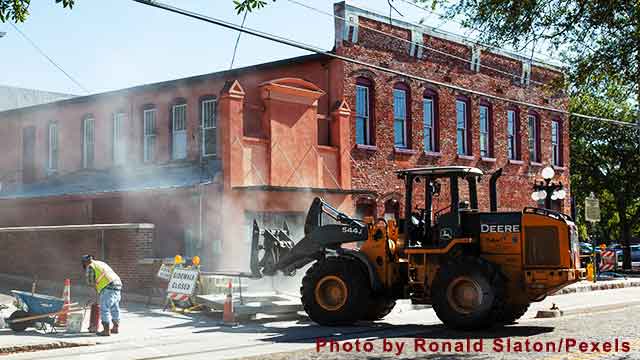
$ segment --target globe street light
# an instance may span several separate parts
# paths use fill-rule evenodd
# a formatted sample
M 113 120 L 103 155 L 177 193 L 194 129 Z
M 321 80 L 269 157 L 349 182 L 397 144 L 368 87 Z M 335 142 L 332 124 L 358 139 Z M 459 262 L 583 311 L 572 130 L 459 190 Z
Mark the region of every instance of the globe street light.
M 552 183 L 551 181 L 555 175 L 555 172 L 552 167 L 548 166 L 542 170 L 541 174 L 544 181 L 534 185 L 531 197 L 536 202 L 541 200 L 545 200 L 545 208 L 550 209 L 553 200 L 563 200 L 567 195 L 561 182 L 559 183 Z

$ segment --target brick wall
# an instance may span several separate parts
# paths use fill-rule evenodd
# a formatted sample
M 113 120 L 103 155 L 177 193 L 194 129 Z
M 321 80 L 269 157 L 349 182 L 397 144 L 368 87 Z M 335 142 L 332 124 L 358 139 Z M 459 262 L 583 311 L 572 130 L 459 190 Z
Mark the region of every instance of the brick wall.
M 373 146 L 354 146 L 351 154 L 355 161 L 352 165 L 352 183 L 354 188 L 371 190 L 377 193 L 373 201 L 380 217 L 384 212 L 384 203 L 390 199 L 400 200 L 401 214 L 404 208 L 404 186 L 393 171 L 405 168 L 435 165 L 461 165 L 478 167 L 489 174 L 499 168 L 503 168 L 503 177 L 498 181 L 499 207 L 503 210 L 520 210 L 526 206 L 536 206 L 530 197 L 534 180 L 541 180 L 540 171 L 552 162 L 551 141 L 551 120 L 559 120 L 562 124 L 562 166 L 556 167 L 556 180 L 569 187 L 569 121 L 563 113 L 542 110 L 419 81 L 371 69 L 353 63 L 344 63 L 343 95 L 351 109 L 356 109 L 355 84 L 364 82 L 369 86 L 373 104 L 371 111 Z M 421 59 L 409 56 L 408 43 L 379 34 L 365 27 L 370 27 L 410 40 L 410 32 L 399 27 L 370 19 L 360 14 L 357 42 L 342 41 L 337 44 L 336 52 L 341 55 L 433 80 L 492 95 L 561 110 L 567 108 L 566 94 L 535 83 L 523 85 L 518 78 L 483 68 L 478 72 L 471 70 L 469 63 L 441 54 L 446 53 L 465 59 L 471 59 L 471 49 L 468 45 L 424 34 L 423 43 L 434 50 L 424 49 Z M 408 151 L 399 151 L 394 147 L 393 106 L 393 88 L 399 84 L 408 90 L 409 108 Z M 435 152 L 426 152 L 423 143 L 423 99 L 426 93 L 437 96 L 435 107 L 439 149 Z M 466 100 L 469 119 L 470 153 L 466 156 L 457 155 L 456 132 L 456 98 Z M 516 108 L 519 120 L 520 161 L 509 161 L 507 151 L 507 109 Z M 518 59 L 482 50 L 480 63 L 517 75 L 522 71 L 522 62 Z M 490 157 L 480 157 L 480 104 L 489 106 L 493 138 Z M 539 117 L 540 129 L 541 162 L 534 162 L 529 158 L 527 115 L 533 111 Z M 552 67 L 532 66 L 531 80 L 550 83 L 563 75 Z M 489 211 L 488 180 L 478 185 L 480 210 Z M 435 210 L 449 205 L 448 185 L 435 200 Z M 555 206 L 568 213 L 570 203 L 568 198 Z M 351 122 L 351 143 L 355 145 L 355 110 Z M 417 205 L 421 205 L 424 194 L 419 188 L 416 195 Z M 461 200 L 469 199 L 461 182 Z
M 127 291 L 131 292 L 144 293 L 143 289 L 150 283 L 153 275 L 139 261 L 152 257 L 152 249 L 154 226 L 150 224 L 115 224 L 107 225 L 60 226 L 12 228 L 0 228 L 0 273 L 42 280 L 50 280 L 62 284 L 65 278 L 70 278 L 74 285 L 84 284 L 84 272 L 81 265 L 81 255 L 90 253 L 100 260 L 105 260 L 120 276 Z

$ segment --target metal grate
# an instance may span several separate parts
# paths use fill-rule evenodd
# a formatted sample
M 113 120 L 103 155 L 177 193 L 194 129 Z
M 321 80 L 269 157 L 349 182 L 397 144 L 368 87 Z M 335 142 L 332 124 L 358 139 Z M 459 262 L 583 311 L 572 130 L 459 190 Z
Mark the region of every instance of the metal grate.
M 557 228 L 550 226 L 541 226 L 531 227 L 525 227 L 525 265 L 544 266 L 551 265 L 556 266 L 560 266 L 559 238 Z

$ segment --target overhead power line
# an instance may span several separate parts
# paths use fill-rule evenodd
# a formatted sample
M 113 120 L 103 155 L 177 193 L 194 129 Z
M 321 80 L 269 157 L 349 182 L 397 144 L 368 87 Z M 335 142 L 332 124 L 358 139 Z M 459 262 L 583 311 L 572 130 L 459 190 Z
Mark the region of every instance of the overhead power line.
M 437 16 L 443 19 L 447 18 L 444 14 L 439 13 L 426 7 L 421 6 L 417 4 L 411 0 L 399 0 L 416 8 Z M 473 31 L 482 32 L 482 30 L 478 28 L 474 27 L 470 27 L 466 25 L 462 22 L 454 19 L 447 19 L 452 22 L 453 22 Z M 484 47 L 499 50 L 507 50 L 500 47 L 488 44 L 475 40 L 472 41 L 477 44 Z M 539 52 L 534 52 L 545 57 L 558 62 L 564 64 L 563 60 L 548 54 L 544 54 Z
M 569 111 L 555 108 L 502 97 L 467 88 L 438 81 L 373 64 L 367 62 L 336 54 L 311 45 L 277 35 L 246 27 L 242 27 L 224 20 L 215 18 L 152 0 L 131 0 L 139 3 L 168 11 L 237 31 L 243 32 L 257 37 L 322 55 L 369 68 L 403 77 L 462 92 L 477 95 L 488 98 L 533 108 L 543 110 L 595 120 L 603 121 L 626 126 L 636 127 L 640 126 L 633 123 L 569 112 Z
M 448 52 L 425 45 L 422 43 L 415 42 L 370 26 L 364 25 L 359 23 L 331 13 L 322 10 L 300 2 L 296 0 L 286 0 L 290 2 L 308 9 L 351 24 L 389 37 L 406 43 L 411 44 L 432 52 L 471 64 L 474 63 L 469 59 L 452 54 Z M 514 79 L 520 79 L 521 75 L 516 74 L 500 69 L 485 65 L 480 62 L 479 66 L 488 70 L 494 71 L 510 77 Z M 542 85 L 546 85 L 547 84 L 530 79 L 531 83 Z
M 14 29 L 28 42 L 45 58 L 60 71 L 73 83 L 87 94 L 91 93 L 87 89 L 67 72 L 50 57 L 30 38 L 23 32 L 13 23 L 9 22 Z

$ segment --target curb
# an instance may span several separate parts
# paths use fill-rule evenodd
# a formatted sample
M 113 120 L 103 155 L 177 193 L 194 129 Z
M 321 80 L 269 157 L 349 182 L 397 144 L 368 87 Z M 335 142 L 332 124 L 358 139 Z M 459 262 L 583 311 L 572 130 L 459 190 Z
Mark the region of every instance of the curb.
M 587 292 L 603 290 L 616 289 L 634 287 L 640 287 L 640 280 L 628 280 L 624 281 L 602 281 L 594 283 L 581 284 L 577 286 L 569 287 L 564 288 L 551 295 L 553 296 L 558 295 Z
M 600 305 L 587 308 L 578 308 L 563 310 L 563 316 L 572 315 L 576 315 L 613 310 L 627 307 L 640 306 L 640 300 L 638 301 L 623 302 L 617 303 Z

